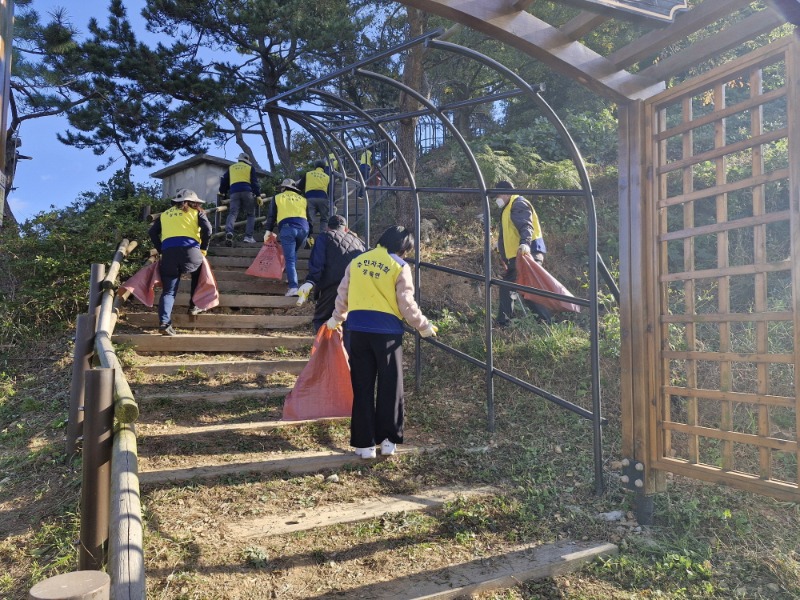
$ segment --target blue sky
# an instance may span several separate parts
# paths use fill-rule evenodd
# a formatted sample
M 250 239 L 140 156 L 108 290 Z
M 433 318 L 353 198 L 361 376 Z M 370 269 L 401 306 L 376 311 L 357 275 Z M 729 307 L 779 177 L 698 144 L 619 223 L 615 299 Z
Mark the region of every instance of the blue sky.
M 116 170 L 114 166 L 105 171 L 97 172 L 97 166 L 105 162 L 106 157 L 97 157 L 89 150 L 79 150 L 60 143 L 56 138 L 56 133 L 65 131 L 67 126 L 66 118 L 46 117 L 25 122 L 20 131 L 22 145 L 19 150 L 21 154 L 31 156 L 33 160 L 23 160 L 18 163 L 13 190 L 9 196 L 9 202 L 17 220 L 23 221 L 52 206 L 61 207 L 67 206 L 83 192 L 97 189 L 97 183 L 107 180 Z M 108 5 L 107 0 L 84 0 L 80 2 L 73 0 L 34 0 L 33 7 L 39 13 L 42 20 L 46 22 L 48 13 L 59 7 L 65 8 L 73 25 L 85 35 L 89 19 L 94 16 L 104 23 Z M 137 31 L 144 32 L 144 26 L 139 14 L 146 0 L 124 0 L 128 15 Z M 135 171 L 135 181 L 150 182 L 149 174 L 161 166 Z

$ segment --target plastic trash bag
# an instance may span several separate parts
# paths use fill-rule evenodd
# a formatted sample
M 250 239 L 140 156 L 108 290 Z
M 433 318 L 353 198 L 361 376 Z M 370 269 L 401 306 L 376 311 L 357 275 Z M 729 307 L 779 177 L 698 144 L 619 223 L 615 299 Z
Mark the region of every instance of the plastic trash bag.
M 282 279 L 285 263 L 283 251 L 281 246 L 276 237 L 269 237 L 264 243 L 258 254 L 253 262 L 247 270 L 245 274 L 258 277 L 272 279 Z
M 282 418 L 287 421 L 351 416 L 352 411 L 353 395 L 348 358 L 343 342 L 343 334 L 341 328 L 332 331 L 323 325 L 318 332 L 311 353 L 310 359 L 298 377 L 294 387 L 285 399 Z
M 207 310 L 215 307 L 219 305 L 219 294 L 215 278 L 211 269 L 208 259 L 204 256 L 203 262 L 200 268 L 200 273 L 197 286 L 192 297 L 192 301 L 195 306 L 203 310 Z
M 143 267 L 121 285 L 117 294 L 122 294 L 126 291 L 130 291 L 133 296 L 143 304 L 148 307 L 152 307 L 154 303 L 154 288 L 161 285 L 159 270 L 160 261 L 153 261 Z
M 516 260 L 517 276 L 516 284 L 540 289 L 546 291 L 572 297 L 573 295 L 541 265 L 534 260 L 532 255 L 519 253 Z M 525 292 L 518 292 L 525 298 L 554 312 L 567 311 L 580 312 L 580 306 L 566 301 L 540 296 Z

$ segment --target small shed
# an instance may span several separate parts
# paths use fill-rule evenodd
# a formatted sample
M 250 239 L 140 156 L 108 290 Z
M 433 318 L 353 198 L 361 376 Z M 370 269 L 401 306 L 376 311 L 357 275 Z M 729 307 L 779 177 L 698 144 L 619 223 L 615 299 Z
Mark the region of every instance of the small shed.
M 200 154 L 151 173 L 151 177 L 160 179 L 162 182 L 163 194 L 165 198 L 172 198 L 178 189 L 185 188 L 192 189 L 207 203 L 215 205 L 220 182 L 220 178 L 234 161 L 205 154 Z M 256 172 L 259 177 L 266 177 L 268 173 L 256 168 Z

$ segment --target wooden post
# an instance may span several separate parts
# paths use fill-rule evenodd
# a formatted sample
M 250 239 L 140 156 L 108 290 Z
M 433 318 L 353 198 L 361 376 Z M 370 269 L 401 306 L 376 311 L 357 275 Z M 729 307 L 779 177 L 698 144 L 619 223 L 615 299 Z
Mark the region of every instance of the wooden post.
M 54 576 L 38 583 L 31 589 L 28 596 L 29 600 L 110 600 L 110 579 L 107 574 L 96 570 L 83 570 Z
M 143 529 L 138 472 L 138 458 L 135 432 L 132 425 L 122 425 L 115 431 L 112 458 L 112 498 L 109 534 L 109 554 L 107 568 L 112 580 L 113 596 L 116 600 L 146 600 L 143 540 Z
M 113 397 L 114 369 L 99 368 L 86 371 L 86 386 L 81 507 L 79 569 L 84 570 L 98 569 L 102 567 L 105 547 L 108 539 L 110 495 L 110 476 L 113 422 Z
M 106 269 L 104 264 L 100 263 L 94 263 L 91 265 L 90 288 L 88 310 L 88 314 L 94 316 L 99 305 L 101 290 L 101 283 L 105 277 Z
M 74 454 L 77 450 L 77 440 L 83 435 L 85 374 L 91 367 L 90 362 L 94 344 L 94 316 L 89 314 L 80 314 L 77 318 L 75 336 L 70 394 L 69 414 L 67 427 L 66 444 L 66 453 L 68 457 Z

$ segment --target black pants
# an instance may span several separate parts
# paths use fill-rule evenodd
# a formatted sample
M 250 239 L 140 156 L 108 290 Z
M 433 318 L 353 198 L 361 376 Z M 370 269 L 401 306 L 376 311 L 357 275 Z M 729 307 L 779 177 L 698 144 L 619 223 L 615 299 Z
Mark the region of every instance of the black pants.
M 497 319 L 498 323 L 505 323 L 511 318 L 513 310 L 511 294 L 511 290 L 507 288 L 501 287 L 499 291 L 499 311 Z M 550 310 L 545 307 L 530 300 L 522 299 L 524 305 L 538 315 L 539 319 L 550 324 L 552 318 L 552 314 Z M 503 276 L 503 280 L 516 283 L 517 276 L 516 263 L 516 258 L 512 258 L 508 260 L 506 273 Z
M 380 334 L 351 331 L 350 356 L 351 378 L 354 394 L 351 424 L 350 445 L 359 448 L 364 448 L 376 445 L 387 439 L 395 443 L 403 443 L 404 407 L 402 334 Z

